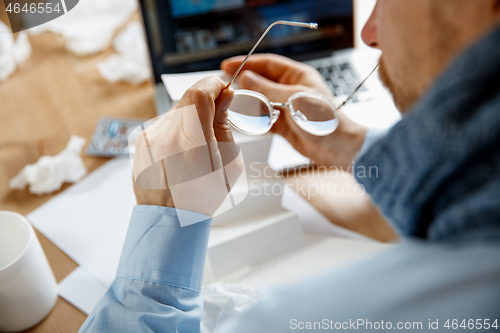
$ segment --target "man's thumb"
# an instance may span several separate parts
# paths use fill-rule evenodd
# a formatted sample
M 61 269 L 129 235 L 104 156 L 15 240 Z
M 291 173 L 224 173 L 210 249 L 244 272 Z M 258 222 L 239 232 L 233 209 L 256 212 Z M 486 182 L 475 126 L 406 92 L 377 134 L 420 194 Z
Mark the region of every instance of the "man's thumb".
M 231 87 L 223 90 L 215 102 L 215 108 L 214 129 L 215 135 L 218 142 L 234 142 L 230 128 L 228 117 L 228 109 L 232 100 L 234 96 L 234 91 Z

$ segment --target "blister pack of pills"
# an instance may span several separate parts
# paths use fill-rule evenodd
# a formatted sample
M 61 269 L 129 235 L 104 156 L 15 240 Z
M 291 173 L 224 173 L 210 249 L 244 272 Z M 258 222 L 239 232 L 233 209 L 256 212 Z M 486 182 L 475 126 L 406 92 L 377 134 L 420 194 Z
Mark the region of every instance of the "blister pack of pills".
M 128 138 L 131 132 L 146 121 L 148 121 L 144 119 L 111 118 L 101 118 L 97 125 L 91 140 L 85 153 L 90 156 L 110 157 L 128 155 L 129 152 L 128 147 Z

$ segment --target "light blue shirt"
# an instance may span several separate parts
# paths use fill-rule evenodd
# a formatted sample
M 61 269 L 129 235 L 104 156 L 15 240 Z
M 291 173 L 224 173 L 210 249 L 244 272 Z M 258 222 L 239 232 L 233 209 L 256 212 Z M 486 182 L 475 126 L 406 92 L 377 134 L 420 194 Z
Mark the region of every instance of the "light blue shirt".
M 338 325 L 351 326 L 355 322 L 359 330 L 373 330 L 370 326 L 390 322 L 392 326 L 422 323 L 423 331 L 428 330 L 429 320 L 433 323 L 439 319 L 439 329 L 445 331 L 446 320 L 480 319 L 483 325 L 486 318 L 491 326 L 500 315 L 500 245 L 459 246 L 455 244 L 428 244 L 424 242 L 408 241 L 394 249 L 368 261 L 266 294 L 260 303 L 242 316 L 219 328 L 218 332 L 273 332 L 294 331 L 309 324 L 324 328 Z M 100 300 L 79 332 L 199 332 L 202 313 L 201 284 L 211 220 L 181 228 L 174 209 L 155 206 L 135 206 L 129 228 L 116 278 L 107 292 Z
M 298 331 L 311 329 L 334 330 L 403 330 L 434 331 L 452 331 L 464 323 L 469 329 L 489 326 L 491 331 L 496 331 L 493 325 L 500 325 L 500 243 L 435 243 L 413 240 L 408 240 L 393 249 L 367 261 L 280 289 L 265 293 L 260 302 L 248 311 L 217 328 L 220 333 L 249 333 Z M 79 332 L 199 332 L 202 313 L 201 284 L 211 222 L 210 217 L 205 221 L 184 227 L 180 226 L 175 209 L 155 206 L 136 206 L 133 211 L 116 278 L 107 292 L 100 300 L 81 328 Z M 377 138 L 370 134 L 364 146 Z M 183 218 L 189 218 L 190 212 L 184 212 Z M 199 214 L 193 213 L 193 218 L 199 220 Z

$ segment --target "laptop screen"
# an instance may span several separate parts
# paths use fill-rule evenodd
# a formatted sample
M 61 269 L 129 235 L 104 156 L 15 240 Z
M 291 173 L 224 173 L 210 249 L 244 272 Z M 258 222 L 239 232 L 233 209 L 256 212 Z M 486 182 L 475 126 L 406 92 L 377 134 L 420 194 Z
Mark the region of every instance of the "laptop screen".
M 268 25 L 277 20 L 287 20 L 305 22 L 315 22 L 319 24 L 319 30 L 286 26 L 275 26 L 268 34 L 256 51 L 278 53 L 299 60 L 305 60 L 330 54 L 335 50 L 352 47 L 354 42 L 352 0 L 140 0 L 142 13 L 156 82 L 161 82 L 160 74 L 189 72 L 218 69 L 222 60 L 230 56 L 247 54 Z

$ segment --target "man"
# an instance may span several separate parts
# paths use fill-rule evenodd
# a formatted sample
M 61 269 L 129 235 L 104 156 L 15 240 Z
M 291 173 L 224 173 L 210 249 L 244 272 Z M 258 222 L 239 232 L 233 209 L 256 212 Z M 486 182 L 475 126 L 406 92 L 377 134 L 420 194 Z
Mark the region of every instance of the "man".
M 314 137 L 300 130 L 287 114 L 275 124 L 274 131 L 282 135 L 303 154 L 324 165 L 347 165 L 363 151 L 357 161 L 358 165 L 378 165 L 378 179 L 359 179 L 380 209 L 405 239 L 402 245 L 367 262 L 266 294 L 257 305 L 219 330 L 223 332 L 278 332 L 300 329 L 412 329 L 417 330 L 498 329 L 500 302 L 500 79 L 500 0 L 379 0 L 363 31 L 364 42 L 383 51 L 380 74 L 404 116 L 385 136 L 376 139 L 373 132 L 355 124 L 342 115 L 339 129 L 328 137 Z M 180 228 L 174 209 L 166 207 L 171 202 L 168 190 L 149 191 L 136 188 L 138 205 L 134 211 L 116 280 L 82 327 L 81 332 L 198 332 L 202 309 L 199 293 L 210 220 Z M 317 72 L 306 66 L 278 56 L 257 55 L 248 61 L 240 80 L 244 87 L 262 92 L 274 101 L 283 102 L 295 91 L 310 90 L 330 94 Z M 218 79 L 209 78 L 199 82 L 184 95 L 180 105 L 196 105 L 208 143 L 231 141 L 226 111 L 232 95 Z M 241 58 L 223 61 L 222 68 L 230 73 L 234 72 Z

